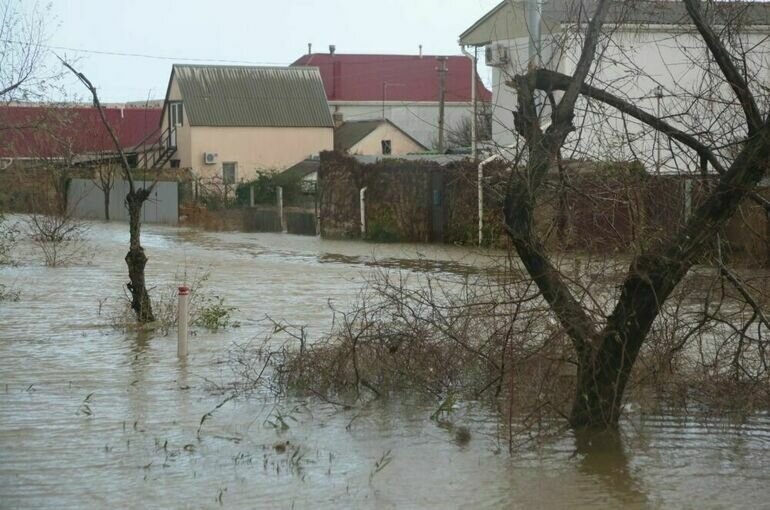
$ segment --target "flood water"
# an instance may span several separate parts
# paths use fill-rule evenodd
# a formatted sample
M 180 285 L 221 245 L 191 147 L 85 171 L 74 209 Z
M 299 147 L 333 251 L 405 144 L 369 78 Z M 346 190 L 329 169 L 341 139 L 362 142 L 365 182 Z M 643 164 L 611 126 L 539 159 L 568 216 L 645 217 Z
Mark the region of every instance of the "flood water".
M 190 358 L 177 361 L 175 335 L 145 334 L 111 328 L 110 310 L 118 305 L 125 280 L 126 225 L 91 225 L 91 260 L 66 267 L 49 268 L 22 242 L 18 267 L 0 267 L 0 282 L 21 292 L 19 301 L 0 301 L 0 508 L 519 508 L 770 508 L 770 417 L 757 415 L 741 423 L 696 421 L 670 416 L 637 416 L 624 423 L 622 443 L 611 448 L 583 449 L 569 433 L 538 448 L 509 454 L 496 437 L 494 420 L 481 409 L 469 405 L 459 411 L 456 422 L 471 429 L 472 440 L 458 445 L 453 436 L 430 420 L 431 407 L 407 401 L 385 401 L 351 412 L 320 404 L 252 399 L 232 400 L 216 410 L 200 427 L 202 417 L 220 404 L 224 396 L 211 391 L 212 383 L 227 383 L 232 376 L 224 360 L 233 342 L 245 342 L 261 333 L 263 316 L 311 326 L 311 336 L 330 327 L 329 301 L 341 308 L 354 300 L 367 275 L 378 263 L 411 271 L 456 271 L 484 263 L 484 257 L 456 248 L 349 243 L 275 234 L 209 233 L 146 225 L 142 240 L 150 260 L 146 273 L 156 292 L 188 275 L 208 270 L 207 292 L 226 298 L 242 327 L 190 337 Z M 282 415 L 289 429 L 272 427 L 276 415 Z

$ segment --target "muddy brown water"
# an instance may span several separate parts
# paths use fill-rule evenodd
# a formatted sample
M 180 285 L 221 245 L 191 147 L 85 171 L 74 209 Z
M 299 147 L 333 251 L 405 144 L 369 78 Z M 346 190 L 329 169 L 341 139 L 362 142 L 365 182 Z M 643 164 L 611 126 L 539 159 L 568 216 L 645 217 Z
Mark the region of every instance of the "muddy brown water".
M 127 238 L 124 224 L 92 224 L 90 262 L 57 269 L 46 268 L 24 242 L 19 248 L 20 266 L 0 268 L 0 282 L 21 291 L 19 302 L 0 302 L 0 508 L 652 508 L 770 508 L 770 416 L 755 416 L 740 423 L 713 421 L 706 423 L 666 415 L 636 416 L 625 422 L 621 447 L 581 450 L 571 434 L 509 456 L 496 437 L 495 420 L 482 409 L 467 404 L 456 412 L 455 422 L 471 429 L 471 442 L 459 444 L 451 433 L 429 419 L 432 409 L 425 404 L 399 401 L 376 403 L 354 412 L 316 403 L 252 399 L 227 402 L 197 432 L 202 416 L 221 402 L 222 396 L 211 392 L 211 382 L 227 382 L 232 377 L 224 361 L 230 343 L 248 341 L 261 331 L 256 319 L 267 315 L 312 327 L 313 335 L 330 327 L 329 301 L 342 308 L 353 300 L 368 273 L 380 265 L 414 271 L 470 271 L 486 262 L 484 256 L 456 248 L 349 243 L 273 234 L 208 233 L 161 227 L 145 227 L 144 242 L 149 258 L 148 276 L 158 288 L 177 282 L 176 275 L 208 269 L 207 289 L 236 307 L 241 328 L 191 336 L 189 360 L 177 361 L 175 337 L 124 332 L 109 327 L 109 310 L 126 278 L 123 259 Z M 289 428 L 282 430 L 269 424 L 281 414 Z

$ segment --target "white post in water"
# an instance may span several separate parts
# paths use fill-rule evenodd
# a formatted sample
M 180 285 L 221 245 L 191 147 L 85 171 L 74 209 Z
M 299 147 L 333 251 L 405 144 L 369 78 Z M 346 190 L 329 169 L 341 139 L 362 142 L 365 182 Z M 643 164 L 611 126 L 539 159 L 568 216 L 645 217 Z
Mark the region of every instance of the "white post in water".
M 367 187 L 360 188 L 360 197 L 359 195 L 360 203 L 360 225 L 361 229 L 362 237 L 365 237 L 366 233 L 366 195 Z
M 187 357 L 188 351 L 188 302 L 190 289 L 185 286 L 180 286 L 178 289 L 178 357 L 181 359 Z
M 278 209 L 282 233 L 287 231 L 284 213 L 283 188 L 284 187 L 278 186 L 276 189 L 277 193 Z

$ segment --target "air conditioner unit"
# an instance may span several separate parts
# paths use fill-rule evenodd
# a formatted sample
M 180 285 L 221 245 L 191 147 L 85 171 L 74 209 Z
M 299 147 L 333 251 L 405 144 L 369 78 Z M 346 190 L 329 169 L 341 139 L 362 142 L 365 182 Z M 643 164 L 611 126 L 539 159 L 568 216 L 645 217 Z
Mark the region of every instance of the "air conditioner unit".
M 216 164 L 218 159 L 218 155 L 217 153 L 209 152 L 204 152 L 204 163 L 207 165 L 211 165 Z
M 502 67 L 510 63 L 509 49 L 506 45 L 499 43 L 491 44 L 485 47 L 485 55 L 486 65 L 492 67 Z

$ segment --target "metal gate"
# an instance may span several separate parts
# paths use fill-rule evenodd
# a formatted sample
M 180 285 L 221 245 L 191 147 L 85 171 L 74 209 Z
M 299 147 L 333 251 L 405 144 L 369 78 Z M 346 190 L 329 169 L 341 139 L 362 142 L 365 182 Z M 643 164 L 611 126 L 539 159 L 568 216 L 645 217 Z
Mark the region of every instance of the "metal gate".
M 91 179 L 72 179 L 68 185 L 67 194 L 67 202 L 69 210 L 73 212 L 75 217 L 83 219 L 104 220 L 104 194 Z M 178 182 L 157 182 L 150 198 L 143 204 L 143 222 L 176 225 L 179 219 L 178 206 Z M 110 199 L 109 212 L 111 220 L 120 221 L 128 221 L 128 211 L 124 201 L 129 189 L 128 181 L 116 179 L 110 193 Z M 134 185 L 138 188 L 151 185 L 151 181 L 136 180 Z

